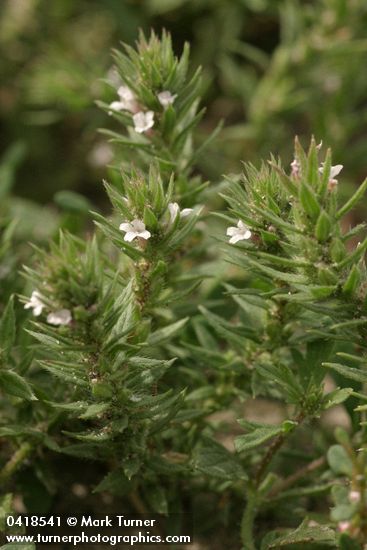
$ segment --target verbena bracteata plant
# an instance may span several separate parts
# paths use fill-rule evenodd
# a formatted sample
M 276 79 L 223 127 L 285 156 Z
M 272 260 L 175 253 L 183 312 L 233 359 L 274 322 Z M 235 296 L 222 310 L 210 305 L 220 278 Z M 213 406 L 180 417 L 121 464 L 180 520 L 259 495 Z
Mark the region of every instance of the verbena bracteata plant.
M 2 315 L 0 330 L 1 363 L 0 380 L 2 392 L 0 434 L 5 443 L 1 452 L 1 514 L 11 510 L 14 480 L 29 457 L 40 462 L 49 454 L 60 453 L 103 465 L 106 477 L 96 480 L 94 491 L 107 491 L 125 498 L 138 510 L 164 513 L 192 510 L 207 522 L 217 514 L 214 524 L 223 533 L 223 543 L 248 550 L 287 547 L 337 547 L 347 549 L 362 548 L 367 538 L 365 426 L 366 300 L 367 281 L 364 257 L 367 241 L 352 244 L 364 226 L 348 229 L 343 221 L 365 192 L 367 179 L 343 207 L 338 204 L 338 176 L 343 166 L 332 164 L 331 153 L 312 140 L 307 154 L 296 140 L 294 160 L 287 171 L 276 158 L 258 168 L 247 165 L 244 178 L 230 177 L 221 186 L 229 211 L 216 214 L 229 225 L 220 228 L 228 269 L 218 269 L 222 255 L 207 253 L 209 218 L 200 212 L 212 196 L 195 172 L 195 161 L 208 143 L 197 146 L 195 130 L 200 119 L 200 71 L 189 78 L 188 46 L 179 60 L 174 54 L 168 33 L 159 38 L 153 33 L 148 41 L 141 35 L 136 51 L 129 47 L 115 53 L 116 77 L 108 101 L 100 104 L 116 120 L 117 130 L 104 131 L 118 147 L 113 177 L 105 186 L 113 207 L 112 216 L 93 213 L 98 229 L 88 240 L 64 232 L 46 249 L 36 248 L 34 265 L 24 269 L 32 291 L 20 301 L 34 314 L 25 327 L 35 343 L 30 350 L 24 339 L 20 311 L 12 297 Z M 354 424 L 351 433 L 338 429 L 333 437 L 324 430 L 319 418 L 323 411 L 344 402 Z M 283 418 L 278 424 L 255 421 L 244 414 L 243 402 L 256 410 L 260 397 L 273 404 L 282 404 Z M 233 409 L 245 434 L 235 436 L 236 424 L 229 425 L 230 445 L 224 445 L 220 414 Z M 198 286 L 211 265 L 214 282 Z M 324 384 L 327 373 L 334 378 L 334 389 L 325 391 Z M 335 505 L 329 514 L 330 498 Z

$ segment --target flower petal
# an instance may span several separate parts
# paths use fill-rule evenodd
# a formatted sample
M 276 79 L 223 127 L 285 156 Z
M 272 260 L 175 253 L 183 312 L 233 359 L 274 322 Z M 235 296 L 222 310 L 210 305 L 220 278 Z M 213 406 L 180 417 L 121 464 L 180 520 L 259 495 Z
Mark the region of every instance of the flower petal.
M 72 319 L 72 316 L 70 310 L 66 309 L 62 309 L 55 312 L 51 312 L 47 317 L 47 321 L 48 323 L 56 326 L 61 325 L 66 325 L 70 323 Z
M 133 228 L 131 224 L 131 223 L 126 222 L 119 224 L 119 230 L 126 232 L 128 232 L 132 230 Z
M 170 214 L 171 223 L 173 223 L 177 216 L 179 212 L 179 206 L 177 202 L 173 203 L 169 203 L 168 205 L 168 209 Z
M 131 222 L 132 230 L 138 233 L 144 231 L 146 227 L 143 221 L 138 219 L 135 219 Z
M 230 244 L 235 244 L 239 241 L 243 240 L 243 236 L 241 234 L 237 233 L 238 234 L 233 235 L 229 241 Z
M 336 166 L 332 166 L 330 172 L 330 178 L 332 179 L 340 173 L 343 168 L 343 165 L 334 165 Z
M 137 233 L 132 231 L 129 231 L 125 234 L 124 239 L 126 242 L 130 242 L 134 240 L 138 235 Z
M 170 91 L 166 90 L 168 91 L 163 91 L 158 94 L 157 96 L 160 103 L 163 107 L 167 107 L 172 104 L 173 104 L 178 94 L 172 95 Z
M 191 208 L 186 208 L 182 210 L 180 214 L 181 217 L 185 217 L 189 215 L 193 212 L 193 209 Z
M 147 230 L 144 231 L 139 233 L 138 236 L 139 238 L 143 238 L 143 239 L 147 240 L 151 237 L 151 233 Z

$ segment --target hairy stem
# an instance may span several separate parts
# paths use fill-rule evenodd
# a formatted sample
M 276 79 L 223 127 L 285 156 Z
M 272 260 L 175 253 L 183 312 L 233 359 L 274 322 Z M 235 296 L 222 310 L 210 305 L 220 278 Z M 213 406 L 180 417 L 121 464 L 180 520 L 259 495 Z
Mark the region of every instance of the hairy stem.
M 269 447 L 266 453 L 260 463 L 257 470 L 255 477 L 255 485 L 257 488 L 260 484 L 264 476 L 269 465 L 278 451 L 282 446 L 286 440 L 288 434 L 282 433 L 276 437 L 272 443 Z M 306 415 L 301 411 L 296 418 L 295 421 L 298 425 L 302 423 Z
M 0 487 L 7 482 L 21 466 L 27 457 L 28 457 L 32 450 L 32 446 L 28 443 L 24 443 L 19 448 L 13 455 L 5 465 L 0 472 Z
M 258 467 L 253 484 L 249 485 L 247 495 L 247 501 L 241 524 L 241 537 L 243 546 L 243 550 L 256 550 L 253 531 L 254 522 L 257 512 L 258 504 L 257 495 L 258 489 L 265 475 L 269 465 L 278 451 L 287 439 L 288 434 L 284 433 L 277 436 L 269 447 Z M 296 418 L 295 421 L 298 425 L 302 423 L 305 417 L 305 413 L 301 411 Z
M 243 546 L 242 550 L 256 550 L 253 533 L 254 520 L 256 516 L 257 510 L 256 491 L 252 488 L 248 490 L 247 499 L 247 504 L 242 518 L 241 525 L 241 538 Z

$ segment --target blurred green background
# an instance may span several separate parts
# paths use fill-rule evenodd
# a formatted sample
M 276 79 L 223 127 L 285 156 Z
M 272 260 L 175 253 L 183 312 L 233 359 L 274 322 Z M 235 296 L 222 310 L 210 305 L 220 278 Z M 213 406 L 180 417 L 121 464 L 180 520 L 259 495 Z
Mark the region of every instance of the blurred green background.
M 225 122 L 224 130 L 198 167 L 204 176 L 215 181 L 225 172 L 240 172 L 240 160 L 257 162 L 271 151 L 291 161 L 294 134 L 299 134 L 307 144 L 311 133 L 334 149 L 334 163 L 344 163 L 344 176 L 351 185 L 362 180 L 367 171 L 367 2 L 363 0 L 76 0 L 2 0 L 0 20 L 0 112 L 2 168 L 0 172 L 0 185 L 13 186 L 13 194 L 45 204 L 52 204 L 56 191 L 72 190 L 82 194 L 101 209 L 105 201 L 101 181 L 106 174 L 105 165 L 111 161 L 111 149 L 97 128 L 110 126 L 114 122 L 95 106 L 96 98 L 110 100 L 101 79 L 112 77 L 111 48 L 119 46 L 120 41 L 134 43 L 139 27 L 148 32 L 152 28 L 159 32 L 163 27 L 171 32 L 176 50 L 180 52 L 185 40 L 191 41 L 193 69 L 201 63 L 204 70 L 204 99 L 208 109 L 200 130 L 203 138 L 223 118 Z M 345 184 L 345 194 L 351 192 Z

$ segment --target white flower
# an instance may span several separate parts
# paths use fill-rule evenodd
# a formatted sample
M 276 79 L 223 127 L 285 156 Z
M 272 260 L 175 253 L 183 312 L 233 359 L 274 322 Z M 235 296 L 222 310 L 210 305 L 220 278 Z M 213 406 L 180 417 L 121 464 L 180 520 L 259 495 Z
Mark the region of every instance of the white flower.
M 125 109 L 125 105 L 123 102 L 119 101 L 113 101 L 109 106 L 111 110 L 107 113 L 111 116 L 113 113 L 113 111 L 121 111 Z
M 118 88 L 117 92 L 120 98 L 120 102 L 124 105 L 124 109 L 131 112 L 135 112 L 137 107 L 136 97 L 135 96 L 132 90 L 128 87 L 124 85 L 123 85 Z
M 123 101 L 128 102 L 133 101 L 135 100 L 135 96 L 133 92 L 128 86 L 123 85 L 118 88 L 117 92 L 122 102 Z
M 134 112 L 137 110 L 137 104 L 135 96 L 131 89 L 124 85 L 120 85 L 117 91 L 119 97 L 119 101 L 113 101 L 109 106 L 111 110 L 107 114 L 112 115 L 114 111 L 120 111 L 124 110 Z
M 33 315 L 35 316 L 39 316 L 42 312 L 42 311 L 45 306 L 42 301 L 40 295 L 38 291 L 33 291 L 30 299 L 24 306 L 25 309 L 33 308 Z
M 133 115 L 133 120 L 135 128 L 135 131 L 139 133 L 143 133 L 153 127 L 154 123 L 154 113 L 153 111 L 149 111 L 145 112 L 141 111 Z
M 292 170 L 291 171 L 291 176 L 298 178 L 298 177 L 300 173 L 300 164 L 297 159 L 294 159 L 291 163 L 290 165 Z
M 338 524 L 338 528 L 340 532 L 344 532 L 348 530 L 349 529 L 351 525 L 349 521 L 340 521 Z
M 330 171 L 330 173 L 328 185 L 328 189 L 330 190 L 334 189 L 338 182 L 336 178 L 336 176 L 340 173 L 343 168 L 343 165 L 337 164 L 339 165 L 331 166 Z M 319 172 L 322 174 L 324 170 L 325 164 L 326 163 L 322 163 L 320 169 L 319 167 Z
M 122 81 L 116 69 L 116 67 L 112 66 L 108 71 L 106 77 L 107 75 L 107 79 L 114 87 L 118 88 L 122 83 Z
M 226 234 L 231 237 L 229 241 L 229 243 L 234 244 L 241 240 L 246 240 L 250 238 L 252 234 L 251 232 L 244 223 L 240 220 L 239 220 L 237 224 L 237 227 L 228 227 L 227 230 Z
M 72 319 L 72 316 L 70 310 L 66 309 L 62 309 L 54 312 L 51 312 L 47 317 L 47 322 L 50 324 L 57 326 L 62 325 L 66 325 L 70 323 Z
M 168 207 L 170 214 L 170 220 L 172 224 L 176 218 L 179 213 L 180 217 L 185 217 L 189 215 L 193 212 L 193 208 L 186 208 L 181 211 L 179 206 L 177 202 L 173 203 L 168 203 Z
M 356 503 L 360 501 L 361 499 L 361 495 L 359 491 L 355 490 L 351 490 L 349 493 L 349 499 L 351 503 Z
M 135 219 L 131 222 L 121 223 L 119 227 L 120 230 L 125 232 L 124 240 L 128 242 L 132 241 L 136 238 L 141 238 L 146 240 L 150 238 L 151 234 L 146 228 L 144 222 L 138 219 Z
M 157 96 L 160 103 L 164 108 L 167 108 L 168 106 L 173 104 L 177 96 L 177 94 L 172 95 L 170 91 L 161 91 Z

